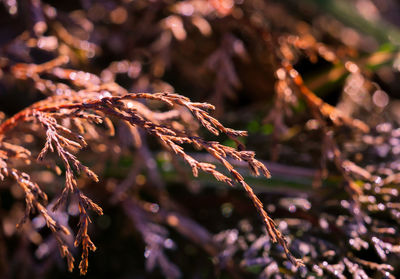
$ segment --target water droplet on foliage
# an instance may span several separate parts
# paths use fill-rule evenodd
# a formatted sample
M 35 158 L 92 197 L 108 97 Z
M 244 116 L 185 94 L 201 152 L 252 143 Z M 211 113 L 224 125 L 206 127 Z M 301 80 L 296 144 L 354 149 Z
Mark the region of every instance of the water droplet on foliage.
M 150 256 L 151 252 L 151 250 L 150 249 L 146 247 L 144 254 L 144 257 L 147 258 Z
M 77 76 L 76 72 L 71 72 L 69 76 L 71 80 L 75 80 L 76 78 L 76 74 Z
M 168 249 L 171 249 L 175 246 L 173 241 L 169 238 L 167 238 L 164 242 L 164 247 Z
M 154 203 L 150 205 L 150 211 L 153 213 L 157 213 L 159 210 L 159 205 L 155 203 Z
M 232 215 L 233 209 L 233 205 L 230 203 L 225 203 L 221 205 L 221 212 L 224 217 L 228 218 Z

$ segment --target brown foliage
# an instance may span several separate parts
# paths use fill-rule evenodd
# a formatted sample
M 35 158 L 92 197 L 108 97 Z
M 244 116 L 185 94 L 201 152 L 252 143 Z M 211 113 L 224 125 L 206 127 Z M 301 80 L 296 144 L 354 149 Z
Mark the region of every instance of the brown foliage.
M 400 209 L 398 198 L 399 167 L 396 172 L 400 133 L 380 114 L 387 105 L 388 96 L 373 79 L 364 61 L 380 58 L 371 51 L 377 42 L 369 40 L 332 17 L 320 14 L 314 6 L 295 1 L 233 1 L 229 0 L 141 1 L 82 1 L 78 3 L 27 1 L 3 1 L 5 21 L 0 46 L 0 90 L 5 87 L 5 100 L 16 91 L 24 93 L 17 105 L 4 106 L 13 116 L 0 113 L 0 178 L 16 200 L 23 199 L 13 187 L 18 184 L 25 198 L 25 211 L 18 226 L 40 248 L 45 241 L 39 240 L 37 229 L 47 226 L 71 272 L 74 266 L 75 245 L 81 250 L 80 274 L 88 272 L 89 251 L 96 250 L 90 223 L 104 213 L 108 204 L 121 208 L 144 241 L 147 272 L 159 266 L 164 276 L 174 278 L 181 276 L 181 270 L 164 254 L 165 243 L 172 247 L 166 227 L 171 228 L 197 245 L 233 277 L 239 277 L 243 270 L 253 265 L 261 265 L 260 277 L 271 277 L 284 269 L 286 278 L 299 275 L 365 278 L 372 274 L 391 278 L 394 268 L 389 263 L 389 254 L 398 254 L 400 250 L 397 244 Z M 260 236 L 247 220 L 241 220 L 237 227 L 214 235 L 188 215 L 181 203 L 173 199 L 157 164 L 161 153 L 192 192 L 198 191 L 203 172 L 228 186 L 240 185 L 247 194 L 263 222 L 266 231 Z M 273 161 L 285 156 L 286 163 L 307 165 L 310 169 L 273 163 L 264 164 L 242 143 L 248 132 L 227 128 L 221 123 L 243 122 L 260 117 L 260 124 L 273 123 L 272 135 L 259 135 L 258 143 Z M 270 173 L 266 166 L 273 172 L 295 179 L 312 178 L 312 191 L 274 187 L 255 195 L 253 183 L 248 184 L 247 172 L 269 179 Z M 343 93 L 338 106 L 327 103 L 315 89 L 333 78 L 344 77 Z M 301 64 L 305 61 L 317 68 L 320 61 L 331 67 L 329 73 L 310 82 L 303 78 Z M 132 158 L 131 169 L 121 177 L 107 177 L 108 167 L 127 154 Z M 1 259 L 6 258 L 2 243 L 7 221 L 0 219 L 0 272 L 3 267 Z M 380 163 L 374 156 L 389 146 L 393 148 L 385 153 L 391 162 Z M 359 253 L 376 251 L 374 260 Z M 195 179 L 180 165 L 181 161 L 189 166 Z M 175 88 L 185 88 L 182 95 L 175 94 Z M 9 210 L 6 215 L 18 215 L 19 210 Z M 372 165 L 366 165 L 368 155 L 374 158 Z M 110 195 L 100 207 L 101 195 Z M 69 227 L 75 214 L 77 226 Z M 269 213 L 281 219 L 275 224 Z M 235 256 L 240 253 L 241 263 L 235 263 Z M 324 187 L 330 178 L 335 186 Z M 152 154 L 155 145 L 163 151 Z M 50 255 L 55 246 L 47 245 Z M 207 100 L 215 105 L 192 100 Z M 305 110 L 296 111 L 304 102 Z M 318 155 L 307 157 L 309 150 Z M 388 59 L 395 59 L 393 50 Z M 269 241 L 281 244 L 270 246 Z
M 301 265 L 301 261 L 294 258 L 289 251 L 286 241 L 264 209 L 261 202 L 239 172 L 228 162 L 227 157 L 246 162 L 255 175 L 262 175 L 269 178 L 270 174 L 267 168 L 255 158 L 254 152 L 241 150 L 226 146 L 214 141 L 207 141 L 183 128 L 178 129 L 168 117 L 156 119 L 150 109 L 142 106 L 136 109 L 133 103 L 141 99 L 163 102 L 171 108 L 181 106 L 190 111 L 198 122 L 214 135 L 225 134 L 242 146 L 237 138 L 248 135 L 245 131 L 239 131 L 224 127 L 218 120 L 209 115 L 208 110 L 215 109 L 212 105 L 205 103 L 195 103 L 181 95 L 166 93 L 126 93 L 117 84 L 96 84 L 92 81 L 99 79 L 91 73 L 90 83 L 77 92 L 69 88 L 69 95 L 50 96 L 46 99 L 34 104 L 6 120 L 0 126 L 0 133 L 2 141 L 2 178 L 10 176 L 16 179 L 25 192 L 27 209 L 24 221 L 35 208 L 45 219 L 47 224 L 58 240 L 62 255 L 68 259 L 69 271 L 73 269 L 74 260 L 66 245 L 58 235 L 59 233 L 69 234 L 70 232 L 50 217 L 43 205 L 48 199 L 38 185 L 30 180 L 29 176 L 9 167 L 13 161 L 30 155 L 29 151 L 20 146 L 7 143 L 7 134 L 23 123 L 33 123 L 41 125 L 46 137 L 45 145 L 36 158 L 42 162 L 49 151 L 57 153 L 65 168 L 65 186 L 60 196 L 53 206 L 53 210 L 57 210 L 71 195 L 75 196 L 79 206 L 79 226 L 74 245 L 82 247 L 82 258 L 79 266 L 81 274 L 86 274 L 88 266 L 88 252 L 97 250 L 87 233 L 90 220 L 88 211 L 93 211 L 101 216 L 103 213 L 102 209 L 78 188 L 77 175 L 83 173 L 97 183 L 99 179 L 95 173 L 79 161 L 74 152 L 87 146 L 84 126 L 99 124 L 106 122 L 109 129 L 113 130 L 110 118 L 125 122 L 134 129 L 139 128 L 158 139 L 164 147 L 171 150 L 189 164 L 195 178 L 200 170 L 212 175 L 218 180 L 232 186 L 237 182 L 244 188 L 262 218 L 271 239 L 284 247 L 286 255 L 296 265 Z M 57 76 L 71 77 L 71 70 L 58 68 L 60 61 L 67 62 L 62 57 L 41 65 L 29 65 L 19 64 L 13 67 L 14 75 L 21 79 L 31 78 L 48 86 L 47 80 L 42 80 L 38 75 L 44 72 L 57 73 Z M 217 170 L 214 164 L 198 161 L 184 151 L 183 144 L 190 144 L 199 149 L 204 149 L 224 165 L 230 176 L 229 177 Z M 60 123 L 69 119 L 81 130 L 76 132 Z M 78 86 L 83 86 L 78 79 L 71 79 Z M 179 113 L 173 117 L 180 118 Z

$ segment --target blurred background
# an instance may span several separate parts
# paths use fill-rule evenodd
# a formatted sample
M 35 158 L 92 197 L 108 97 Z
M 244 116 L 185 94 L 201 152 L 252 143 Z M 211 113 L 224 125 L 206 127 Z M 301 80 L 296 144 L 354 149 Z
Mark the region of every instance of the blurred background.
M 400 278 L 400 201 L 398 195 L 400 180 L 400 3 L 393 0 L 305 0 L 298 1 L 232 0 L 140 1 L 118 0 L 78 1 L 0 0 L 0 122 L 30 105 L 53 95 L 67 94 L 62 84 L 70 86 L 95 80 L 101 84 L 115 82 L 130 92 L 160 92 L 179 93 L 196 102 L 209 102 L 217 107 L 213 115 L 227 127 L 249 131 L 249 136 L 240 139 L 246 150 L 253 150 L 271 171 L 272 179 L 253 177 L 244 164 L 235 161 L 234 166 L 242 172 L 287 240 L 294 256 L 303 259 L 305 266 L 296 269 L 286 257 L 282 247 L 271 242 L 255 209 L 240 186 L 231 188 L 204 174 L 194 178 L 189 167 L 151 137 L 140 132 L 132 133 L 126 126 L 116 123 L 116 137 L 101 136 L 95 130 L 89 137 L 89 146 L 77 156 L 99 175 L 99 184 L 80 177 L 79 184 L 83 191 L 103 208 L 104 216 L 91 216 L 90 234 L 98 249 L 89 255 L 88 278 Z M 33 214 L 22 228 L 15 229 L 25 211 L 24 193 L 11 178 L 0 182 L 0 278 L 76 278 L 80 276 L 77 269 L 70 273 L 56 243 L 42 217 Z M 40 166 L 23 166 L 48 195 L 50 206 L 64 188 L 64 177 Z M 45 142 L 44 132 L 24 133 L 28 128 L 23 125 L 9 137 L 29 149 L 36 157 Z M 62 68 L 68 69 L 67 76 L 46 70 L 39 72 L 40 81 L 29 74 L 29 67 L 21 66 L 42 64 L 62 56 L 70 59 Z M 55 212 L 53 217 L 76 233 L 78 206 L 71 199 L 64 211 Z M 236 147 L 236 143 L 226 136 L 214 137 L 193 124 L 190 129 L 210 140 L 218 140 L 225 145 Z M 195 158 L 221 166 L 207 153 L 189 148 L 187 152 Z M 161 112 L 165 109 L 152 101 L 143 103 Z M 80 250 L 71 248 L 78 261 Z M 66 238 L 73 248 L 73 235 Z

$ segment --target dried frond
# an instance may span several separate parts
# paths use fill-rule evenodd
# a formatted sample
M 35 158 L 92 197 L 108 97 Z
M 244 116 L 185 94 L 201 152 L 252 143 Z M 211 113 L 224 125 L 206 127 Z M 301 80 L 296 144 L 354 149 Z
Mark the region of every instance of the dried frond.
M 200 103 L 193 103 L 187 98 L 177 94 L 161 93 L 150 94 L 146 93 L 135 93 L 118 96 L 109 96 L 93 99 L 85 99 L 81 102 L 77 102 L 82 92 L 78 92 L 76 101 L 71 102 L 68 98 L 60 97 L 49 97 L 49 102 L 43 101 L 33 105 L 3 123 L 0 127 L 0 132 L 4 135 L 16 127 L 19 123 L 27 121 L 36 121 L 42 125 L 46 134 L 46 141 L 44 147 L 38 156 L 38 160 L 42 160 L 49 151 L 56 152 L 64 165 L 66 182 L 64 190 L 54 206 L 54 211 L 64 203 L 69 195 L 74 195 L 78 198 L 80 220 L 79 227 L 74 246 L 82 245 L 82 259 L 79 266 L 82 275 L 87 272 L 89 250 L 93 251 L 96 249 L 88 234 L 88 225 L 90 221 L 87 210 L 95 211 L 98 215 L 102 215 L 102 209 L 79 190 L 75 173 L 84 172 L 88 177 L 97 182 L 97 175 L 86 166 L 81 163 L 73 153 L 87 145 L 83 136 L 58 123 L 58 119 L 78 119 L 87 123 L 101 123 L 103 119 L 111 125 L 109 117 L 121 120 L 133 127 L 141 128 L 149 134 L 156 137 L 167 147 L 183 159 L 191 166 L 194 176 L 198 175 L 199 170 L 212 174 L 218 180 L 233 186 L 234 181 L 242 185 L 262 217 L 263 221 L 272 240 L 283 246 L 288 259 L 297 266 L 301 266 L 301 261 L 294 258 L 290 253 L 283 235 L 278 231 L 275 224 L 265 211 L 261 202 L 254 193 L 251 187 L 245 182 L 243 176 L 225 159 L 229 157 L 237 160 L 247 162 L 252 172 L 258 176 L 261 172 L 266 178 L 270 177 L 269 171 L 263 164 L 254 158 L 254 152 L 248 151 L 239 151 L 216 142 L 207 141 L 197 136 L 192 136 L 168 126 L 147 120 L 141 115 L 139 110 L 133 109 L 129 102 L 139 99 L 159 101 L 171 106 L 180 106 L 189 110 L 193 115 L 207 130 L 216 135 L 222 132 L 240 144 L 236 137 L 248 135 L 245 131 L 239 131 L 224 127 L 218 120 L 208 114 L 207 110 L 213 109 L 212 105 Z M 231 178 L 216 170 L 214 164 L 199 162 L 185 152 L 182 144 L 191 144 L 204 149 L 224 165 Z M 30 209 L 30 201 L 26 204 Z

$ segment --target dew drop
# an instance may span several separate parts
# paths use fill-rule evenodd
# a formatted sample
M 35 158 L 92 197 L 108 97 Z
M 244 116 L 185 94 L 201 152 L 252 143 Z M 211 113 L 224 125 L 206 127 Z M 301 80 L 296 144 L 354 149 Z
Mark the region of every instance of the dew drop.
M 289 212 L 293 213 L 296 212 L 297 209 L 295 205 L 290 205 L 289 208 Z
M 71 72 L 69 76 L 69 77 L 71 80 L 75 80 L 77 75 L 76 72 Z

